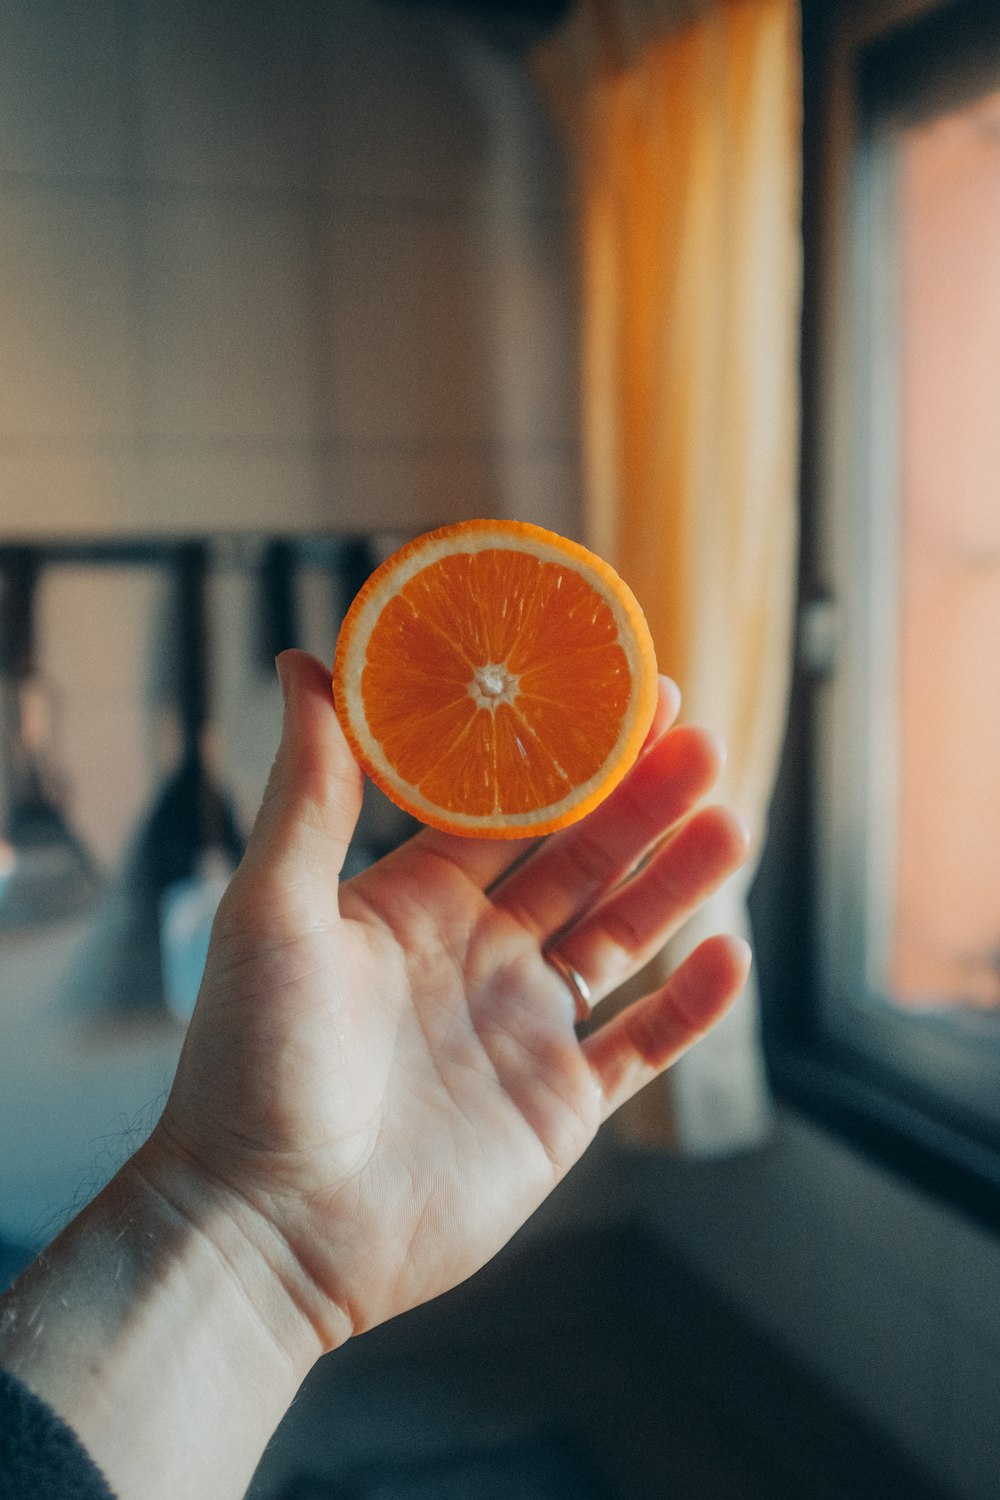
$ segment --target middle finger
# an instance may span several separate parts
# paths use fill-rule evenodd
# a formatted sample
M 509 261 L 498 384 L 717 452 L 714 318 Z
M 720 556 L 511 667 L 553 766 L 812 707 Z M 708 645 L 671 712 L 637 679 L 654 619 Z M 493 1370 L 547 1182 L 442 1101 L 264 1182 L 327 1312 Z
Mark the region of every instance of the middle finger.
M 641 757 L 620 785 L 588 818 L 553 836 L 495 887 L 491 894 L 494 905 L 512 916 L 543 943 L 589 906 L 596 897 L 624 878 L 648 850 L 695 807 L 716 782 L 725 753 L 717 736 L 701 729 L 681 726 L 668 732 Z

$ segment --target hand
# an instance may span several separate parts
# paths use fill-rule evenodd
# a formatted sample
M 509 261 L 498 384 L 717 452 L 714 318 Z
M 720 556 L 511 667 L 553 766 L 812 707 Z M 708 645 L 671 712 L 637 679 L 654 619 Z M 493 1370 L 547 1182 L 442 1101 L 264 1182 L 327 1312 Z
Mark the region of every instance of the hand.
M 676 688 L 664 681 L 656 722 L 640 760 L 615 793 L 587 819 L 541 843 L 469 840 L 427 830 L 338 890 L 338 875 L 360 809 L 362 782 L 331 707 L 329 672 L 310 657 L 291 651 L 279 660 L 287 707 L 283 738 L 248 852 L 218 912 L 205 979 L 164 1116 L 140 1160 L 143 1172 L 189 1216 L 199 1216 L 204 1190 L 238 1206 L 245 1230 L 280 1267 L 282 1279 L 326 1348 L 454 1285 L 492 1257 L 579 1157 L 604 1119 L 713 1024 L 743 986 L 749 959 L 745 943 L 720 936 L 702 944 L 659 991 L 578 1039 L 571 988 L 544 955 L 550 944 L 586 979 L 597 1003 L 652 956 L 692 910 L 744 859 L 748 840 L 741 824 L 721 807 L 692 811 L 716 781 L 721 753 L 713 736 L 693 728 L 669 728 L 679 706 Z

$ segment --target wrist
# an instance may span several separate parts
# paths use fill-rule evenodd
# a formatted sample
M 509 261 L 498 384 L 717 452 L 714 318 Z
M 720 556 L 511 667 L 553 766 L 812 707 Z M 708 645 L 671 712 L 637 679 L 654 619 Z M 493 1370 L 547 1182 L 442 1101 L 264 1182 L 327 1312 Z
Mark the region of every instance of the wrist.
M 324 1345 L 308 1315 L 291 1252 L 248 1206 L 212 1182 L 156 1133 L 0 1302 L 0 1361 L 68 1421 L 122 1499 L 165 1500 L 178 1494 L 214 1500 L 244 1495 L 262 1450 Z
M 162 1123 L 127 1165 L 144 1187 L 174 1219 L 178 1230 L 192 1237 L 217 1266 L 218 1272 L 245 1304 L 246 1309 L 301 1381 L 318 1357 L 344 1343 L 353 1331 L 346 1315 L 317 1287 L 277 1222 L 278 1214 L 270 1215 L 200 1164 Z

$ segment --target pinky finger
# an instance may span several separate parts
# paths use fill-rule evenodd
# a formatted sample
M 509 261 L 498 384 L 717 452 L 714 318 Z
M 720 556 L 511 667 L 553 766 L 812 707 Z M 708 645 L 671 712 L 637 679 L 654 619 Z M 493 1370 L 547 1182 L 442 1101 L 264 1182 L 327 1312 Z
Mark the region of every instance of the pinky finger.
M 752 960 L 748 944 L 736 937 L 717 936 L 706 939 L 685 959 L 663 987 L 631 1005 L 583 1041 L 583 1052 L 602 1092 L 604 1120 L 673 1062 L 715 1024 L 743 990 Z

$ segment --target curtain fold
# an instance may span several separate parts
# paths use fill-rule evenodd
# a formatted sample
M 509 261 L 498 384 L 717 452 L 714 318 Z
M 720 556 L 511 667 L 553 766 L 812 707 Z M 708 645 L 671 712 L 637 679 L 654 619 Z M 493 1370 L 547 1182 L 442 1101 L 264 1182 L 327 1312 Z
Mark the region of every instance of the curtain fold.
M 791 664 L 797 535 L 798 328 L 800 281 L 800 53 L 795 0 L 578 0 L 562 27 L 536 51 L 535 65 L 569 142 L 576 175 L 582 327 L 582 422 L 586 540 L 627 578 L 647 613 L 661 665 L 682 687 L 685 717 L 720 730 L 730 749 L 722 794 L 747 820 L 760 851 L 783 733 Z M 768 1109 L 754 982 L 730 1016 L 635 1105 L 625 1121 L 630 1134 L 699 1154 L 747 1147 L 766 1133 Z M 645 989 L 708 931 L 743 929 L 752 865 L 705 909 L 641 978 Z

